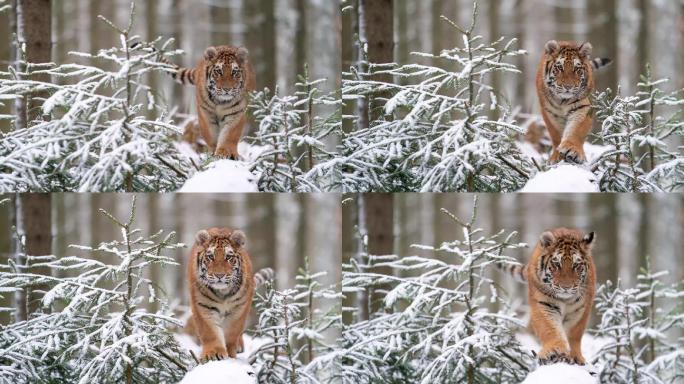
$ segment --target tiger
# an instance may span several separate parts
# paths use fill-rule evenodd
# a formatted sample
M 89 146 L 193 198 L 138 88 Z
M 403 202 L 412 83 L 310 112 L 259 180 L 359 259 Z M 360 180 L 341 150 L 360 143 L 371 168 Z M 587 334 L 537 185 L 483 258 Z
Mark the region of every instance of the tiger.
M 174 64 L 163 57 L 159 59 L 166 64 L 173 66 L 172 77 L 178 82 L 185 85 L 189 84 L 195 86 L 199 126 L 199 132 L 213 154 L 218 158 L 240 159 L 237 146 L 247 121 L 246 114 L 249 100 L 249 92 L 254 90 L 256 86 L 256 79 L 255 72 L 249 59 L 249 54 L 247 48 L 224 45 L 207 47 L 202 57 L 194 68 L 185 68 Z
M 541 365 L 562 362 L 584 365 L 586 361 L 581 352 L 581 341 L 591 313 L 595 291 L 596 275 L 592 252 L 595 235 L 594 231 L 586 234 L 577 229 L 557 228 L 542 233 L 527 265 L 499 264 L 500 268 L 511 274 L 520 282 L 527 283 L 530 312 L 530 328 L 541 342 L 541 349 L 538 355 Z
M 536 85 L 542 116 L 552 140 L 553 149 L 550 158 L 551 163 L 556 163 L 562 160 L 575 163 L 582 163 L 586 161 L 586 157 L 583 146 L 587 136 L 592 127 L 593 121 L 589 96 L 595 88 L 593 71 L 610 64 L 613 60 L 606 58 L 591 58 L 592 46 L 589 42 L 579 43 L 575 42 L 550 40 L 546 44 L 536 76 Z
M 257 274 L 253 274 L 250 256 L 246 249 L 246 236 L 243 231 L 226 228 L 209 228 L 211 229 L 197 231 L 188 264 L 188 277 L 190 293 L 191 315 L 185 327 L 186 332 L 197 337 L 202 345 L 201 360 L 235 358 L 238 351 L 245 349 L 242 337 L 250 310 L 255 290 L 260 285 L 273 278 L 273 271 L 269 268 L 261 269 Z

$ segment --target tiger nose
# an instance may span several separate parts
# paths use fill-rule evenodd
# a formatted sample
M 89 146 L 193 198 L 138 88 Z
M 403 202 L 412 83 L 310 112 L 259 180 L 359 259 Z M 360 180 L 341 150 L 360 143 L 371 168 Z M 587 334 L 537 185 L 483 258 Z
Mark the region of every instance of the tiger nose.
M 221 279 L 225 277 L 227 275 L 225 274 L 215 274 L 215 276 L 219 279 Z

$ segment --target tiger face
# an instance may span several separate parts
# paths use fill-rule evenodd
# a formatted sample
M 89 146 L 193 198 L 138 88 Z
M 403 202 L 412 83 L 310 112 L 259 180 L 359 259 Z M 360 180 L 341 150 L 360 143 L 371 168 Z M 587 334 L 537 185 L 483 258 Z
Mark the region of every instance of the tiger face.
M 540 238 L 540 243 L 542 252 L 537 270 L 539 280 L 553 297 L 564 300 L 570 299 L 582 294 L 585 288 L 588 274 L 590 252 L 594 237 L 594 231 L 584 236 L 578 231 L 570 230 L 552 231 L 545 231 Z
M 247 60 L 248 52 L 244 47 L 219 46 L 217 47 L 210 47 L 205 50 L 204 57 L 206 63 L 205 74 L 207 90 L 211 98 L 218 104 L 227 103 L 238 97 L 244 92 L 245 88 L 246 75 L 245 64 Z
M 214 289 L 223 290 L 239 288 L 242 281 L 242 270 L 241 266 L 242 258 L 245 242 L 245 235 L 242 231 L 236 230 L 227 230 L 211 233 L 206 230 L 201 230 L 196 234 L 197 258 L 197 278 L 199 282 Z
M 559 42 L 552 40 L 545 44 L 546 60 L 544 70 L 544 83 L 549 91 L 555 96 L 562 100 L 582 98 L 588 93 L 592 72 L 591 56 L 592 46 L 589 42 L 579 44 L 572 42 Z

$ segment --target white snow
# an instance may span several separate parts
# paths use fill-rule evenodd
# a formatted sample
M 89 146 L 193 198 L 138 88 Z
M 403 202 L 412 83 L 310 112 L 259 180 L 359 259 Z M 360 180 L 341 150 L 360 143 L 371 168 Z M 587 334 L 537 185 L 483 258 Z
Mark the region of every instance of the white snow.
M 560 163 L 549 171 L 539 173 L 529 180 L 520 192 L 541 192 L 545 193 L 562 192 L 584 193 L 599 192 L 599 189 L 594 174 L 588 170 L 575 165 L 571 165 L 566 163 Z
M 589 364 L 584 366 L 570 365 L 562 363 L 538 367 L 535 371 L 531 372 L 522 384 L 550 383 L 557 384 L 593 384 L 598 383 L 596 376 L 592 376 L 591 372 L 597 372 L 596 368 Z M 582 353 L 587 361 L 592 361 L 595 356 L 601 348 L 610 341 L 606 339 L 585 334 L 582 339 Z M 537 339 L 529 333 L 517 333 L 516 337 L 523 347 L 536 352 L 540 351 L 540 345 Z
M 556 384 L 598 384 L 598 379 L 590 374 L 584 366 L 572 365 L 562 363 L 542 366 L 529 374 L 522 384 L 547 384 L 551 383 Z
M 264 345 L 270 343 L 271 339 L 259 338 L 254 338 L 245 334 L 243 335 L 244 347 L 243 352 L 237 354 L 237 358 L 240 359 L 247 360 L 251 354 Z M 201 346 L 197 343 L 193 337 L 185 333 L 176 333 L 174 336 L 176 340 L 182 348 L 193 352 L 199 359 L 201 351 Z
M 199 365 L 185 375 L 183 379 L 179 384 L 253 384 L 257 384 L 255 370 L 247 362 L 237 359 L 228 359 L 219 361 L 211 361 L 207 363 Z
M 187 180 L 183 186 L 178 192 L 193 193 L 193 192 L 208 193 L 241 192 L 258 192 L 257 184 L 257 176 L 249 170 L 249 164 L 245 162 L 225 159 L 215 161 L 209 164 L 205 170 L 197 173 Z
M 243 335 L 244 346 L 244 350 L 238 354 L 236 359 L 227 359 L 220 361 L 212 361 L 198 366 L 186 374 L 180 384 L 223 384 L 229 382 L 232 384 L 247 384 L 256 383 L 256 370 L 247 362 L 250 356 L 263 345 L 271 342 L 271 340 L 264 338 L 254 338 L 248 335 Z M 187 334 L 183 333 L 175 333 L 174 337 L 181 347 L 192 352 L 199 358 L 201 351 L 201 346 L 197 344 L 194 338 Z

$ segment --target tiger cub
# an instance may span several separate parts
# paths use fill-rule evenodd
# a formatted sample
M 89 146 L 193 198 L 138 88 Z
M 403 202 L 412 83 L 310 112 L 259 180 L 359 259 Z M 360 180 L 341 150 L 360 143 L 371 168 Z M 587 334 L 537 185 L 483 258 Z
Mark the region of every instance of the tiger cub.
M 581 43 L 551 40 L 546 43 L 536 77 L 536 88 L 541 107 L 541 113 L 552 140 L 553 150 L 550 159 L 553 163 L 563 160 L 570 162 L 581 163 L 587 160 L 583 147 L 587 136 L 591 129 L 593 122 L 589 97 L 594 88 L 594 82 L 593 71 L 611 63 L 611 59 L 601 58 L 591 59 L 592 46 L 589 42 Z
M 246 48 L 229 46 L 225 45 L 207 48 L 195 68 L 183 68 L 173 64 L 164 58 L 160 59 L 165 63 L 176 67 L 172 77 L 182 84 L 190 84 L 195 86 L 199 125 L 199 132 L 216 157 L 237 160 L 239 156 L 237 146 L 246 123 L 246 114 L 249 92 L 255 89 L 256 83 L 254 70 L 248 58 L 248 52 Z
M 594 232 L 585 235 L 577 229 L 558 228 L 542 233 L 527 265 L 507 265 L 502 267 L 519 280 L 528 284 L 528 298 L 530 309 L 530 327 L 541 342 L 541 350 L 538 355 L 542 364 L 558 362 L 572 362 L 583 365 L 586 363 L 581 351 L 581 340 L 591 312 L 595 290 L 595 268 L 591 251 L 594 239 Z
M 237 352 L 244 347 L 242 337 L 256 287 L 268 280 L 272 279 L 273 273 L 271 269 L 265 269 L 253 276 L 250 256 L 245 248 L 246 236 L 242 231 L 225 228 L 211 228 L 197 232 L 188 265 L 188 274 L 192 315 L 185 327 L 187 332 L 198 337 L 202 347 L 201 359 L 221 359 L 227 357 L 236 357 Z

